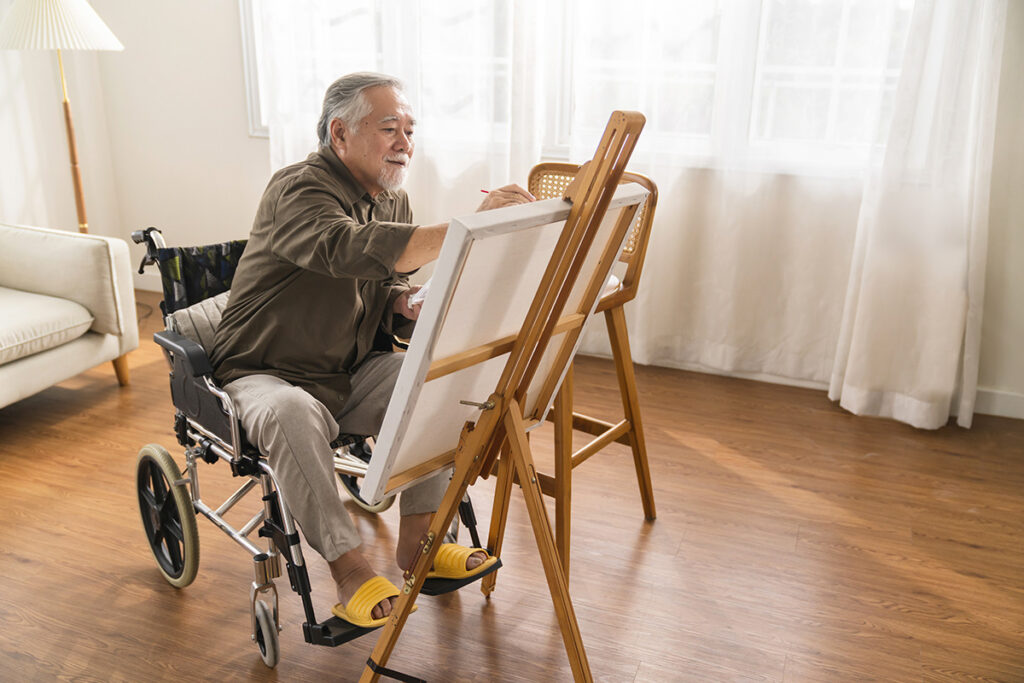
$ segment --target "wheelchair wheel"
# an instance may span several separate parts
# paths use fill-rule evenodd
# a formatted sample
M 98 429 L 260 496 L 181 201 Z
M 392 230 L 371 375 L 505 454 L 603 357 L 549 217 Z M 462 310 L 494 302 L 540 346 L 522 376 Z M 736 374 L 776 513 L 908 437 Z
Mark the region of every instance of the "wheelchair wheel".
M 195 513 L 189 493 L 184 486 L 172 484 L 181 479 L 180 471 L 168 452 L 158 444 L 148 444 L 140 450 L 137 465 L 137 490 L 142 522 L 147 538 L 164 578 L 174 587 L 183 588 L 193 581 L 197 573 L 199 557 L 199 547 Z
M 262 600 L 257 600 L 254 605 L 256 624 L 255 641 L 260 651 L 260 655 L 267 667 L 274 668 L 278 662 L 279 656 L 279 648 L 278 633 L 275 620 L 272 615 L 270 607 Z
M 382 513 L 391 507 L 395 500 L 395 496 L 390 496 L 373 505 L 366 502 L 360 495 L 360 478 L 356 476 L 343 474 L 339 472 L 338 476 L 343 486 L 355 503 L 366 511 L 376 514 Z M 356 458 L 368 464 L 373 453 L 365 440 L 349 446 L 348 456 Z

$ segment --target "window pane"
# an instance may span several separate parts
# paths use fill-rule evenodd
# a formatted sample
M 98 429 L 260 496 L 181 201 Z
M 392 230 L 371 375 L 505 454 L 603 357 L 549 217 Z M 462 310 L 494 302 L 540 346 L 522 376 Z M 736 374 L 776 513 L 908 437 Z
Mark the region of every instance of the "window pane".
M 856 154 L 865 158 L 871 147 L 885 140 L 891 111 L 891 96 L 895 89 L 913 0 L 764 0 L 750 123 L 750 143 L 768 143 L 777 157 L 787 159 L 787 142 L 800 143 L 788 149 L 793 157 L 825 150 Z
M 836 50 L 841 22 L 843 3 L 834 1 L 824 2 L 817 0 L 765 0 L 763 4 L 764 19 L 764 32 L 763 41 L 766 49 L 761 63 L 767 66 L 808 66 L 819 67 L 832 66 L 836 60 Z
M 822 87 L 820 80 L 789 75 L 769 78 L 759 91 L 759 98 L 756 105 L 759 112 L 757 138 L 771 140 L 806 140 L 823 138 L 827 132 L 829 108 L 829 93 L 827 87 Z
M 647 114 L 646 139 L 661 134 L 672 136 L 675 145 L 688 139 L 710 139 L 714 104 L 721 15 L 719 0 L 692 1 L 683 3 L 660 0 L 636 0 L 631 21 L 616 21 L 609 18 L 621 16 L 621 2 L 614 0 L 577 0 L 575 6 L 577 46 L 574 63 L 573 85 L 575 110 L 574 127 L 588 131 L 603 129 L 610 112 L 615 109 L 639 110 Z
M 420 4 L 419 38 L 421 50 L 418 70 L 421 89 L 420 118 L 431 123 L 428 129 L 421 129 L 425 137 L 448 137 L 455 136 L 488 139 L 495 125 L 507 126 L 509 121 L 509 67 L 510 35 L 509 6 L 507 2 L 467 3 L 453 0 Z

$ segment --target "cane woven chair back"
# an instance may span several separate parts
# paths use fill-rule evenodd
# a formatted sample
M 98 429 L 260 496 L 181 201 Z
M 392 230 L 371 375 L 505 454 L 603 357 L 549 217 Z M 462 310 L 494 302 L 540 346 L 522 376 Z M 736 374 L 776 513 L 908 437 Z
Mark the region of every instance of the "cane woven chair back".
M 623 263 L 627 264 L 626 271 L 618 291 L 605 297 L 606 299 L 614 297 L 617 303 L 623 303 L 632 299 L 635 295 L 645 256 L 658 197 L 657 186 L 652 180 L 641 174 L 627 172 L 622 175 L 621 183 L 635 182 L 646 188 L 650 193 L 628 237 L 620 258 Z M 580 165 L 562 162 L 542 162 L 532 167 L 528 179 L 528 190 L 538 199 L 560 198 L 564 196 L 567 188 L 580 170 Z

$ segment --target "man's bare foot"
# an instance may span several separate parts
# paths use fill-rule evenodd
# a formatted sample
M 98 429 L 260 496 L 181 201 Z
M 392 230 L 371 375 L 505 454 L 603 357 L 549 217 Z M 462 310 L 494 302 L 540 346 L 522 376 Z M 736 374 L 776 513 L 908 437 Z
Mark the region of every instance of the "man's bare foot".
M 403 516 L 400 517 L 399 539 L 396 548 L 396 560 L 400 568 L 404 570 L 408 569 L 419 549 L 419 542 L 421 538 L 429 529 L 432 513 L 423 513 Z M 486 552 L 478 551 L 468 557 L 466 563 L 466 569 L 471 570 L 483 563 L 488 557 Z
M 343 605 L 347 604 L 361 585 L 376 575 L 366 560 L 358 549 L 353 549 L 328 563 L 336 586 L 338 601 Z M 371 613 L 372 618 L 377 619 L 387 616 L 391 613 L 393 605 L 392 599 L 386 599 L 375 605 Z

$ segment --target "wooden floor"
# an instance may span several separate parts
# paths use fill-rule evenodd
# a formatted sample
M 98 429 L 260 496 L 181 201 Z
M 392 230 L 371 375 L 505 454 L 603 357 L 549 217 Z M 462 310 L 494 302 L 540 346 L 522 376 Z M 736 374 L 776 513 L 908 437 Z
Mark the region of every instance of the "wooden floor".
M 593 673 L 602 681 L 1024 681 L 1024 421 L 978 416 L 969 432 L 952 426 L 929 433 L 886 421 L 853 417 L 830 404 L 820 392 L 641 366 L 638 376 L 658 512 L 657 521 L 644 521 L 629 451 L 615 445 L 576 470 L 571 590 Z M 109 363 L 0 411 L 0 679 L 15 681 L 355 680 L 372 648 L 375 635 L 332 650 L 303 643 L 298 598 L 280 581 L 283 627 L 278 669 L 266 670 L 249 638 L 248 592 L 252 565 L 245 552 L 200 518 L 201 559 L 196 583 L 179 591 L 166 584 L 157 571 L 139 521 L 134 479 L 136 455 L 143 443 L 159 442 L 181 457 L 173 436 L 165 364 L 148 334 L 159 325 L 158 312 L 145 320 L 142 347 L 130 356 L 133 384 L 119 390 Z M 571 676 L 521 496 L 514 492 L 502 572 L 490 602 L 474 588 L 439 598 L 421 597 L 390 664 L 433 681 L 566 681 Z M 611 362 L 581 358 L 577 371 L 578 408 L 608 415 L 618 402 Z M 378 518 L 352 509 L 374 565 L 395 581 L 400 573 L 390 559 L 397 528 L 397 506 Z M 227 468 L 220 464 L 201 469 L 204 499 L 233 488 Z M 317 606 L 325 617 L 332 593 L 324 563 L 310 562 Z M 486 529 L 493 478 L 473 488 L 473 497 L 482 527 Z M 538 461 L 551 462 L 549 430 L 532 439 Z

